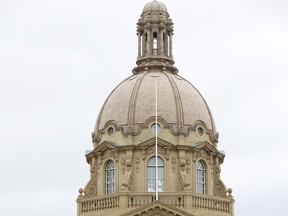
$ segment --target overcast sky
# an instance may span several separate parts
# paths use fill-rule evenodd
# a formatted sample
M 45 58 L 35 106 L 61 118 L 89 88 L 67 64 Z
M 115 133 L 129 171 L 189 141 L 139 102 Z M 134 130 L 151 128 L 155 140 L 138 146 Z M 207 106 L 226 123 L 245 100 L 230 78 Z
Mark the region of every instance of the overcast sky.
M 1 215 L 10 216 L 39 216 L 76 215 L 76 199 L 79 187 L 84 187 L 89 179 L 89 167 L 84 158 L 85 150 L 92 149 L 91 134 L 99 111 L 105 99 L 116 85 L 131 74 L 136 61 L 137 49 L 136 23 L 144 6 L 148 1 L 137 0 L 123 1 L 0 1 L 0 125 Z M 226 156 L 221 173 L 224 183 L 233 189 L 236 216 L 266 216 L 287 214 L 288 146 L 288 1 L 193 1 L 165 0 L 165 4 L 174 22 L 174 51 L 175 65 L 179 70 L 179 74 L 192 82 L 203 95 L 211 108 L 220 136 L 219 149 L 225 150 Z

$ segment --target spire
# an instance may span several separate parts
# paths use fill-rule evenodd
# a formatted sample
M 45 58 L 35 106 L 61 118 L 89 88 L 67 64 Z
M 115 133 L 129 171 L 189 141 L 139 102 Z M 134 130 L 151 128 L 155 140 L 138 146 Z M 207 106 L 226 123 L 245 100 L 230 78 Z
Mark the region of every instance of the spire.
M 171 69 L 171 72 L 178 73 L 177 68 L 173 67 L 174 62 L 173 55 L 173 23 L 165 5 L 161 3 L 156 0 L 153 1 L 145 5 L 143 11 L 139 20 L 137 24 L 138 46 L 138 54 L 136 64 L 139 66 L 133 69 L 133 73 L 139 73 L 142 67 L 152 65 L 156 66 L 157 65 L 165 66 L 165 70 L 167 68 Z

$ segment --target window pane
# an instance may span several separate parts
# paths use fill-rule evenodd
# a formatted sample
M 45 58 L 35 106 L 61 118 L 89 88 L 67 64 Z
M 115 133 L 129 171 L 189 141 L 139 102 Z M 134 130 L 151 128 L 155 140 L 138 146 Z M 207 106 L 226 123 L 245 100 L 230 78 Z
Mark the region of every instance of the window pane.
M 151 157 L 148 162 L 147 165 L 147 177 L 148 191 L 151 192 L 156 190 L 156 182 L 155 184 L 156 178 L 156 157 Z M 159 157 L 157 158 L 158 176 L 158 191 L 164 191 L 164 161 Z
M 151 180 L 148 180 L 148 192 L 154 192 L 155 190 L 155 179 Z
M 161 167 L 159 168 L 158 169 L 158 178 L 160 179 L 164 179 L 164 169 L 165 168 Z
M 158 180 L 158 190 L 159 192 L 163 192 L 164 190 L 164 180 Z
M 155 166 L 156 162 L 156 157 L 151 157 L 153 158 L 150 158 L 148 162 L 148 166 Z
M 204 194 L 205 194 L 206 186 L 205 181 L 206 183 L 206 178 L 205 173 L 206 175 L 206 169 L 205 162 L 201 160 L 197 162 L 197 193 Z
M 156 172 L 155 167 L 149 167 L 148 170 L 148 179 L 155 179 L 155 176 Z
M 109 194 L 114 193 L 114 162 L 111 160 L 107 162 L 106 167 L 106 193 Z

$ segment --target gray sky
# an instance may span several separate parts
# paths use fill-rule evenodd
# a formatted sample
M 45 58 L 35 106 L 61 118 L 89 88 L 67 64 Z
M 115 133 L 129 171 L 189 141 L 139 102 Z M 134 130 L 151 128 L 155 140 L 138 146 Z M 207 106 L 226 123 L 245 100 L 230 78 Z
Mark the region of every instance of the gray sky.
M 79 187 L 84 187 L 89 179 L 89 168 L 85 161 L 84 152 L 88 149 L 92 149 L 91 134 L 100 108 L 107 96 L 118 83 L 130 75 L 136 59 L 137 49 L 136 23 L 144 6 L 148 1 L 40 1 L 0 1 L 0 125 L 1 215 L 10 216 L 22 215 L 37 216 L 67 215 L 76 215 L 76 199 Z M 163 2 L 167 7 L 175 26 L 174 43 L 175 66 L 179 68 L 179 74 L 194 84 L 206 99 L 212 111 L 220 136 L 219 149 L 225 150 L 227 156 L 222 167 L 222 178 L 227 187 L 232 187 L 235 200 L 235 215 L 256 216 L 284 215 L 287 211 L 288 175 L 288 114 L 288 1 L 191 1 L 167 0 Z

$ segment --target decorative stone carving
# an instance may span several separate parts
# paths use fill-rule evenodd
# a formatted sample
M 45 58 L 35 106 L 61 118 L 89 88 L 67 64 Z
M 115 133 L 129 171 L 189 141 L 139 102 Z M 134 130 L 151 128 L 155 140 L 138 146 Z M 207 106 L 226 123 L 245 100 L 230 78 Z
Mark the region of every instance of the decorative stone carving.
M 223 197 L 226 195 L 226 191 L 227 191 L 225 186 L 221 180 L 219 179 L 215 181 L 214 186 L 214 193 L 216 196 Z
M 174 216 L 175 214 L 163 209 L 161 209 L 158 207 L 154 208 L 156 209 L 149 209 L 148 212 L 143 212 L 139 215 L 142 216 Z
M 104 159 L 113 157 L 113 155 L 110 150 L 111 149 L 107 149 L 101 156 L 101 159 L 104 160 Z
M 202 149 L 200 152 L 200 157 L 201 157 L 205 159 L 210 160 L 210 158 L 206 151 Z
M 165 149 L 166 151 L 165 157 L 167 161 L 169 160 L 170 156 L 169 157 L 170 153 L 169 155 L 170 151 L 169 149 Z
M 182 176 L 183 186 L 186 187 L 190 185 L 189 175 L 188 177 L 188 175 L 185 168 L 187 168 L 186 160 L 184 159 L 179 159 L 180 170 L 181 178 Z
M 172 172 L 174 175 L 176 168 L 176 159 L 174 158 L 172 158 L 171 164 L 172 164 L 171 168 L 172 166 Z
M 219 163 L 219 159 L 217 157 L 215 160 L 214 177 L 215 177 L 214 180 L 214 195 L 220 197 L 224 197 L 226 196 L 227 190 L 224 184 L 220 178 L 220 174 L 221 170 Z
M 203 149 L 199 150 L 201 151 L 194 151 L 193 154 L 193 162 L 195 163 L 198 158 L 201 158 L 206 160 L 209 161 L 209 164 L 213 163 L 213 159 L 212 161 L 210 160 L 214 157 L 208 153 Z
M 99 179 L 100 175 L 100 168 L 102 164 L 102 161 L 100 156 L 98 156 L 97 159 L 97 168 L 98 172 L 97 170 L 98 174 L 99 175 L 97 175 Z
M 97 165 L 94 163 L 90 166 L 90 170 L 91 176 L 94 176 L 97 170 Z
M 142 148 L 142 160 L 145 160 L 147 155 L 146 152 L 146 148 Z
M 149 148 L 145 149 L 142 150 L 142 157 L 143 161 L 148 155 L 155 153 L 155 146 L 150 146 Z M 164 147 L 160 146 L 158 146 L 158 153 L 165 156 L 166 159 L 169 160 L 169 149 L 165 149 Z
M 191 163 L 189 159 L 187 159 L 186 162 L 186 171 L 189 176 L 191 167 L 190 165 Z
M 130 176 L 128 184 L 128 187 L 127 187 L 129 191 L 133 191 L 133 180 L 132 176 Z
M 89 197 L 92 197 L 97 195 L 97 180 L 96 169 L 96 165 L 97 164 L 93 163 L 90 168 L 91 176 L 91 178 L 87 184 L 84 189 L 84 194 Z
M 132 168 L 132 159 L 126 159 L 125 162 L 126 167 L 125 172 L 123 179 L 122 184 L 123 187 L 127 187 L 129 190 L 129 187 L 128 187 L 130 183 L 130 189 L 132 188 L 131 186 L 133 182 L 133 179 L 131 178 Z
M 112 153 L 113 159 L 114 157 L 116 164 L 118 162 L 119 158 L 119 156 L 118 151 L 113 151 Z
M 195 163 L 198 157 L 197 152 L 195 150 L 193 153 L 193 162 Z
M 179 190 L 182 191 L 184 190 L 184 183 L 182 177 L 179 177 Z
M 123 175 L 125 172 L 126 167 L 125 166 L 125 162 L 126 164 L 125 159 L 122 159 L 121 162 L 121 170 Z
M 136 173 L 139 173 L 140 169 L 140 158 L 136 158 Z

